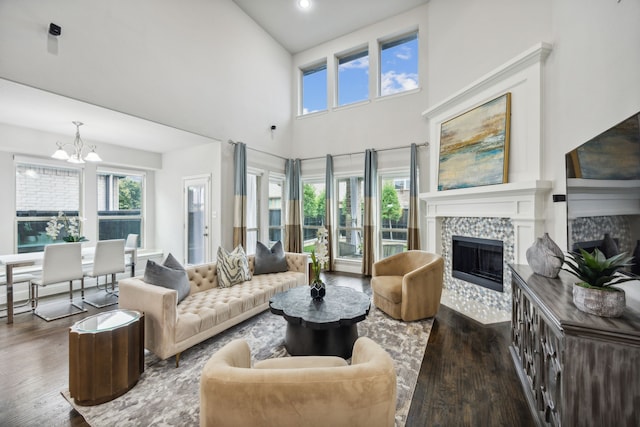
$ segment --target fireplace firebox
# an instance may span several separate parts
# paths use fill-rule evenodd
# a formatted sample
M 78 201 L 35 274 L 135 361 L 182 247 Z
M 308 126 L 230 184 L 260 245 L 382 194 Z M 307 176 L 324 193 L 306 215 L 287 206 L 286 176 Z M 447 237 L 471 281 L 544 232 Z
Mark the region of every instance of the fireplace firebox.
M 452 276 L 459 279 L 482 286 L 495 291 L 503 292 L 503 242 L 499 240 L 486 239 L 461 236 L 452 236 Z

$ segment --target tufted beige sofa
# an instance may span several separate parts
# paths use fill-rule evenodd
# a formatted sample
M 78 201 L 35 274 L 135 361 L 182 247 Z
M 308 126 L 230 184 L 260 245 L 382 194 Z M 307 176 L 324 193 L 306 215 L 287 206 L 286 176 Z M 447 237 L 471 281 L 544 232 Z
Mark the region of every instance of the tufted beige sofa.
M 267 309 L 269 300 L 275 293 L 309 283 L 307 282 L 307 254 L 285 253 L 289 271 L 269 274 L 253 275 L 252 280 L 237 284 L 229 288 L 218 287 L 216 263 L 210 263 L 186 268 L 191 288 L 188 296 L 177 305 L 177 291 L 143 282 L 142 277 L 120 279 L 119 284 L 119 307 L 125 309 L 135 309 L 145 313 L 145 347 L 162 359 L 175 355 L 177 366 L 180 352 L 237 324 Z M 254 256 L 248 256 L 249 266 L 252 273 L 254 269 Z

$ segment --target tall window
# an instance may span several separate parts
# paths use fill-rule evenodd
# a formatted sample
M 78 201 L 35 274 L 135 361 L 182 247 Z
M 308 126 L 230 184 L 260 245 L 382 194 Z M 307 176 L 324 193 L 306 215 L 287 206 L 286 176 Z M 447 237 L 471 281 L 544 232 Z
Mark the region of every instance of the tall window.
M 383 96 L 419 88 L 418 71 L 418 32 L 414 33 L 398 38 L 380 42 L 380 95 Z
M 54 240 L 46 234 L 47 221 L 60 212 L 64 212 L 68 218 L 80 216 L 81 170 L 77 169 L 45 165 L 22 163 L 16 163 L 16 219 L 17 237 L 16 248 L 18 253 L 35 252 L 44 250 L 44 245 L 55 242 L 63 241 L 66 234 L 66 229 Z
M 369 99 L 369 61 L 368 50 L 361 51 L 340 57 L 338 57 L 338 106 L 345 105 Z
M 99 240 L 116 239 L 126 239 L 128 234 L 139 234 L 138 243 L 143 242 L 143 218 L 144 184 L 145 176 L 143 172 L 126 172 L 120 171 L 98 170 L 97 175 L 98 231 Z
M 315 112 L 327 110 L 327 76 L 326 61 L 301 70 L 302 77 L 301 86 L 301 114 L 303 115 Z
M 309 253 L 314 249 L 315 241 L 318 229 L 325 223 L 326 207 L 326 197 L 325 184 L 324 180 L 307 180 L 303 182 L 303 251 Z
M 247 219 L 246 223 L 247 229 L 247 238 L 246 242 L 247 246 L 245 250 L 247 254 L 254 254 L 257 242 L 259 238 L 260 210 L 260 175 L 253 173 L 247 173 Z
M 284 179 L 277 177 L 270 177 L 269 182 L 269 191 L 268 195 L 269 199 L 268 205 L 269 213 L 269 241 L 271 246 L 278 241 L 282 241 L 283 235 L 284 191 Z
M 338 226 L 337 228 L 338 240 L 337 257 L 342 258 L 362 259 L 363 222 L 364 202 L 364 181 L 363 177 L 349 177 L 337 179 Z
M 381 178 L 382 187 L 380 201 L 380 217 L 381 223 L 380 230 L 381 234 L 382 254 L 382 258 L 407 250 L 407 224 L 410 194 L 409 191 L 409 179 L 407 174 L 400 175 L 383 175 Z

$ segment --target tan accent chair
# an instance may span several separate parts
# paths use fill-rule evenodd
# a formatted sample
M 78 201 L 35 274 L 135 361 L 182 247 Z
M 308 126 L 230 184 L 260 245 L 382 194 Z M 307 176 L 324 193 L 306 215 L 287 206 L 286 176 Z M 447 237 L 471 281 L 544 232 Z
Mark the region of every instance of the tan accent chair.
M 200 426 L 222 427 L 250 426 L 309 427 L 389 427 L 394 425 L 397 387 L 395 370 L 392 359 L 384 349 L 367 337 L 361 337 L 355 342 L 351 365 L 347 365 L 343 358 L 324 356 L 301 356 L 272 359 L 259 362 L 252 368 L 250 350 L 247 342 L 241 339 L 232 341 L 214 354 L 204 367 L 200 381 Z
M 439 308 L 443 284 L 444 262 L 440 255 L 423 251 L 412 250 L 393 255 L 374 263 L 371 283 L 374 305 L 393 318 L 408 321 L 418 320 L 435 316 Z

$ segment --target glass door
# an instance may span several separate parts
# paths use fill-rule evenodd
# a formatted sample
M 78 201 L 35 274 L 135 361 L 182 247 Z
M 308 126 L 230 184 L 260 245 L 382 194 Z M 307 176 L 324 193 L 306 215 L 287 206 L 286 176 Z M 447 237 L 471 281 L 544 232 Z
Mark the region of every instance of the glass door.
M 192 177 L 184 179 L 184 195 L 185 209 L 184 213 L 185 233 L 185 256 L 186 264 L 194 265 L 201 264 L 208 262 L 210 242 L 209 236 L 210 186 L 210 176 L 204 176 L 202 177 Z

